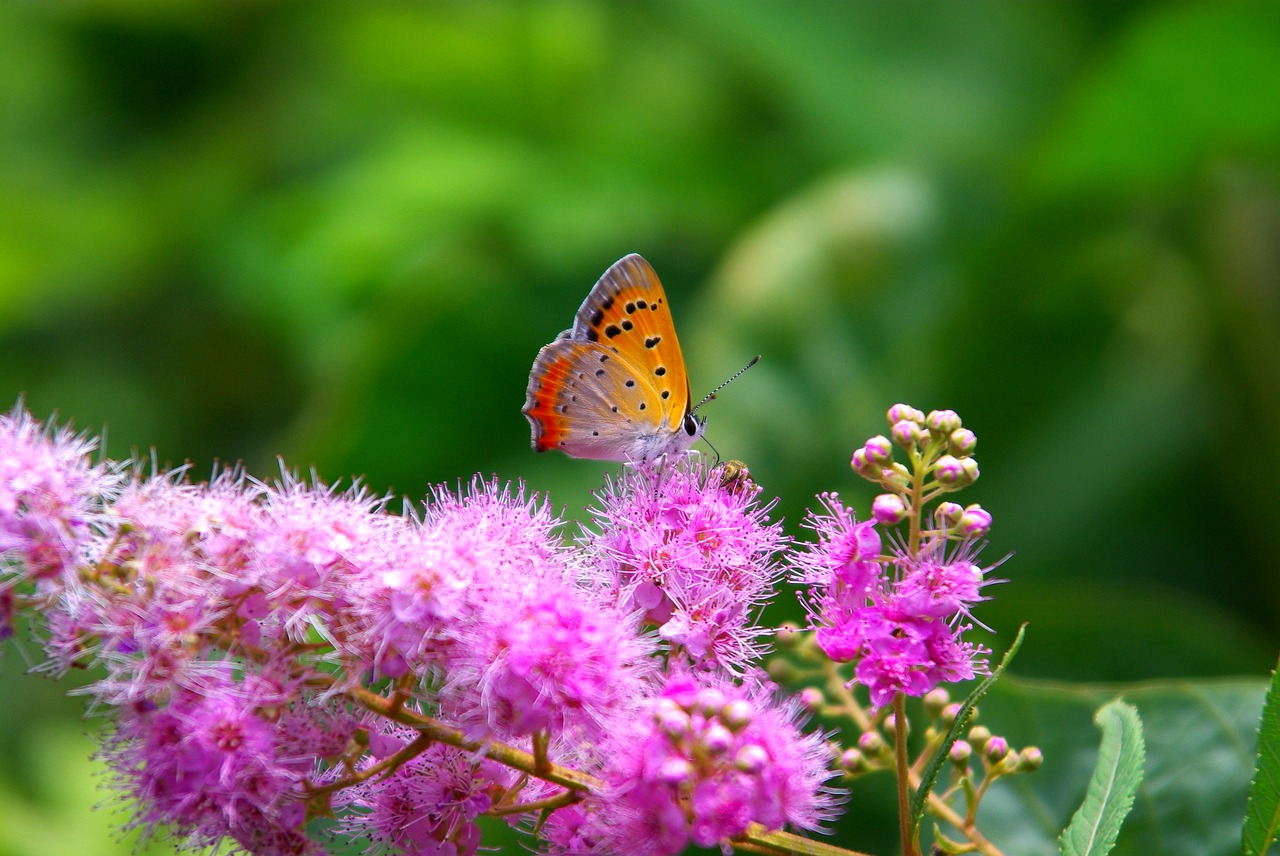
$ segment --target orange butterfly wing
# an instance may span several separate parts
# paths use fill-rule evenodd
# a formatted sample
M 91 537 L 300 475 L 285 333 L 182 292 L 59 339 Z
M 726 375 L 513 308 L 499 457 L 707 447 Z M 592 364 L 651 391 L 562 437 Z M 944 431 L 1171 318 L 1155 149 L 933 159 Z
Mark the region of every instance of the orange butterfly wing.
M 634 253 L 616 262 L 596 283 L 576 315 L 573 327 L 541 350 L 531 373 L 524 411 L 533 429 L 533 447 L 540 451 L 558 447 L 576 457 L 621 460 L 651 459 L 662 453 L 685 450 L 701 433 L 702 424 L 691 416 L 689 383 L 666 295 L 651 265 Z

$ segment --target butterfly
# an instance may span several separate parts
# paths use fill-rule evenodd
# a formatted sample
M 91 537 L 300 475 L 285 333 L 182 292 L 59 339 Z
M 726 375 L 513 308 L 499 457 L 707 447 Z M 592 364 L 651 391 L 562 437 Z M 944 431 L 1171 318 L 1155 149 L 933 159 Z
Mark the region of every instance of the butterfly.
M 665 292 L 653 268 L 639 254 L 630 254 L 614 263 L 595 284 L 576 314 L 573 326 L 539 351 L 530 375 L 523 412 L 531 424 L 533 448 L 539 452 L 557 448 L 576 458 L 650 463 L 665 455 L 684 453 L 704 433 L 706 421 L 693 413 L 688 377 Z

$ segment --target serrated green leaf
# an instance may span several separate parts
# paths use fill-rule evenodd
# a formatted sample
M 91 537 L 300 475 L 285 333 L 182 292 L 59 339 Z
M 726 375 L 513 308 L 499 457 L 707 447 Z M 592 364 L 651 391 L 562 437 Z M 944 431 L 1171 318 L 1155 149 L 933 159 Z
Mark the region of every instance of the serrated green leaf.
M 1103 732 L 1098 760 L 1083 803 L 1060 838 L 1060 848 L 1063 856 L 1104 856 L 1111 851 L 1120 828 L 1132 807 L 1134 797 L 1142 780 L 1145 754 L 1141 720 L 1135 708 L 1117 699 L 1100 708 L 1094 719 Z
M 918 831 L 927 799 L 952 746 L 966 727 L 976 706 L 996 682 L 1016 654 L 1023 641 L 1026 627 L 1025 622 L 1019 629 L 1016 637 L 997 666 L 966 698 L 938 748 L 922 773 L 920 786 L 912 795 L 909 805 L 912 835 Z
M 1280 833 L 1280 664 L 1273 673 L 1258 729 L 1257 761 L 1250 788 L 1242 837 L 1244 853 L 1248 856 L 1263 856 Z
M 1004 852 L 1021 856 L 1058 856 L 1057 836 L 1080 804 L 1096 762 L 1097 742 L 1092 716 L 1097 707 L 1120 694 L 1137 707 L 1143 722 L 1146 747 L 1146 771 L 1136 801 L 1110 856 L 1241 856 L 1241 819 L 1244 815 L 1249 778 L 1255 761 L 1255 734 L 1267 687 L 1262 678 L 1164 681 L 1124 685 L 1087 685 L 1037 681 L 1006 675 L 982 703 L 982 723 L 1017 746 L 1037 745 L 1046 759 L 1038 772 L 1013 776 L 994 784 L 984 797 L 977 816 L 978 828 Z

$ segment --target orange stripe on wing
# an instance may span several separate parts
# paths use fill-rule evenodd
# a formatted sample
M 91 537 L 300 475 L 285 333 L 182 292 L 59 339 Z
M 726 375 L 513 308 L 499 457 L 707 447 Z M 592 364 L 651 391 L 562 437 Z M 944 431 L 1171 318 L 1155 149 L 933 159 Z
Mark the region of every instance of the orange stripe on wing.
M 534 445 L 537 451 L 545 451 L 559 446 L 566 436 L 566 429 L 563 416 L 554 409 L 570 370 L 570 360 L 566 357 L 561 357 L 546 364 L 539 373 L 539 385 L 533 394 L 534 404 L 527 411 L 528 415 L 537 421 L 538 430 Z

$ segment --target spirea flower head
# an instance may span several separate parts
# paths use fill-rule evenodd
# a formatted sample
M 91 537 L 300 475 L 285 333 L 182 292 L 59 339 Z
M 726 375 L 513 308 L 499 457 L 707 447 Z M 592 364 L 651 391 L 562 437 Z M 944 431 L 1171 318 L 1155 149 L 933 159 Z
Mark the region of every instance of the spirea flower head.
M 98 517 L 103 499 L 111 497 L 119 483 L 118 475 L 102 464 L 94 464 L 88 459 L 96 445 L 95 441 L 63 429 L 42 426 L 18 406 L 8 414 L 0 415 L 0 590 L 6 590 L 21 581 L 58 581 L 80 559 L 93 535 L 92 525 Z
M 399 523 L 382 538 L 387 551 L 352 580 L 348 613 L 355 617 L 351 635 L 353 652 L 372 658 L 379 673 L 395 678 L 411 672 L 423 676 L 442 665 L 462 636 L 468 639 L 464 649 L 475 641 L 474 624 L 488 622 L 487 612 L 498 602 L 507 603 L 534 594 L 545 585 L 559 585 L 567 574 L 562 545 L 554 530 L 560 524 L 538 496 L 526 494 L 523 487 L 476 479 L 464 490 L 436 489 L 421 518 L 393 518 Z
M 598 739 L 609 722 L 624 713 L 644 690 L 654 670 L 651 642 L 639 633 L 638 616 L 624 614 L 589 591 L 566 581 L 546 580 L 537 592 L 517 597 L 501 597 L 496 591 L 452 634 L 456 642 L 444 667 L 446 679 L 445 708 L 476 736 L 495 734 L 504 739 L 526 736 L 542 731 L 589 740 Z
M 208 675 L 202 687 L 178 690 L 163 707 L 147 703 L 122 708 L 114 732 L 103 753 L 116 778 L 138 807 L 134 823 L 152 830 L 164 824 L 186 838 L 190 846 L 211 846 L 227 835 L 255 853 L 293 852 L 286 847 L 278 851 L 263 846 L 266 841 L 305 843 L 302 782 L 314 762 L 305 755 L 282 757 L 282 719 L 269 713 L 280 708 L 281 699 L 263 695 L 253 683 L 235 680 L 229 668 Z
M 835 662 L 856 662 L 856 682 L 868 687 L 873 705 L 887 705 L 897 692 L 920 697 L 945 681 L 968 680 L 985 668 L 985 649 L 962 640 L 969 625 L 960 621 L 979 599 L 985 571 L 976 562 L 977 548 L 970 540 L 948 553 L 946 536 L 930 537 L 912 554 L 903 543 L 894 539 L 890 556 L 880 556 L 881 541 L 872 521 L 858 522 L 833 494 L 819 496 L 821 511 L 809 512 L 805 525 L 817 534 L 817 541 L 797 551 L 794 561 L 794 578 L 809 587 L 803 600 L 811 618 L 817 646 Z
M 642 713 L 612 735 L 604 755 L 606 791 L 598 800 L 586 802 L 587 812 L 598 812 L 601 820 L 582 820 L 581 835 L 601 843 L 604 851 L 652 856 L 678 853 L 690 843 L 709 848 L 743 834 L 753 821 L 773 830 L 788 826 L 815 830 L 830 816 L 836 797 L 824 784 L 832 775 L 822 735 L 801 733 L 799 707 L 793 700 L 778 702 L 770 685 L 755 682 L 745 686 L 705 674 L 700 678 L 680 674 L 669 676 L 662 690 L 648 701 Z
M 779 572 L 774 556 L 786 543 L 779 524 L 768 521 L 773 503 L 759 504 L 757 487 L 723 486 L 721 479 L 709 476 L 699 458 L 689 454 L 680 461 L 657 469 L 637 468 L 610 482 L 597 494 L 598 506 L 591 510 L 596 522 L 584 538 L 602 584 L 625 608 L 642 610 L 646 620 L 658 626 L 660 635 L 700 667 L 740 672 L 758 653 L 755 640 L 759 633 L 751 624 L 756 608 L 771 595 Z
M 447 856 L 462 856 L 475 853 L 480 843 L 480 830 L 474 820 L 492 805 L 491 789 L 508 787 L 514 778 L 509 770 L 472 753 L 442 744 L 434 744 L 385 776 L 377 776 L 343 792 L 347 813 L 339 822 L 339 829 L 348 836 L 367 839 L 373 843 L 372 853 L 399 853 Z M 417 735 L 409 728 L 385 721 L 371 724 L 370 749 L 364 767 L 381 762 L 408 746 Z

